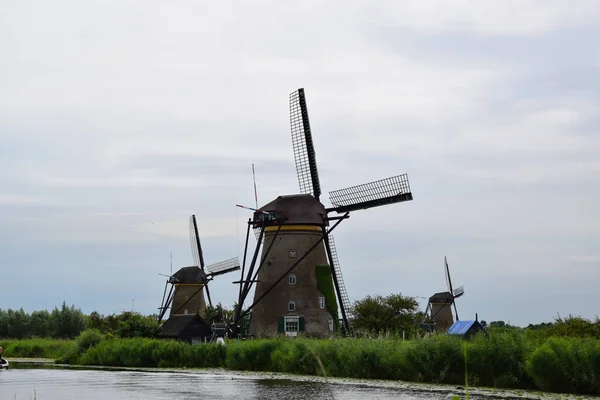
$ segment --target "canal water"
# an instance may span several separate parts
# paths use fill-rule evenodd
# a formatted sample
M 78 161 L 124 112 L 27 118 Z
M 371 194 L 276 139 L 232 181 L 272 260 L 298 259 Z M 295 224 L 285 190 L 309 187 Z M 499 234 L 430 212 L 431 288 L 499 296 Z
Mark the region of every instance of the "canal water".
M 377 387 L 348 383 L 330 383 L 319 381 L 263 378 L 259 376 L 248 376 L 244 374 L 212 373 L 117 371 L 50 368 L 25 368 L 21 367 L 0 372 L 0 400 L 20 400 L 31 399 L 42 400 L 130 400 L 134 399 L 147 400 L 165 399 L 180 400 L 203 399 L 266 399 L 308 399 L 312 400 L 325 399 L 363 400 L 372 399 L 443 399 L 445 394 L 413 391 L 399 388 Z

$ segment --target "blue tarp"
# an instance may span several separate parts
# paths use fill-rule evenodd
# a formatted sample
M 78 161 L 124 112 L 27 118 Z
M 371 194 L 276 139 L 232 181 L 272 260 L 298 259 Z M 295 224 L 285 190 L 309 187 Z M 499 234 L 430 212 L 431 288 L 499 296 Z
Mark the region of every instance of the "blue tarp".
M 459 335 L 463 335 L 467 333 L 468 331 L 477 321 L 473 320 L 469 321 L 457 321 L 449 328 L 448 333 L 449 334 Z

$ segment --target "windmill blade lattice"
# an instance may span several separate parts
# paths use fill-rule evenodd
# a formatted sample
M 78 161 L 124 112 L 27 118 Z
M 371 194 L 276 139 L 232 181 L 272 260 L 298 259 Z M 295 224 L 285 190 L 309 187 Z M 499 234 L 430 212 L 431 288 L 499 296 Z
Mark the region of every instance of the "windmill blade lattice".
M 329 234 L 328 237 L 329 244 L 333 265 L 337 279 L 340 293 L 340 296 L 342 300 L 342 305 L 344 308 L 347 318 L 352 319 L 352 310 L 351 305 L 345 286 L 343 278 L 342 272 L 337 254 L 335 243 L 333 235 Z
M 195 265 L 200 267 L 200 268 L 204 274 L 204 262 L 203 253 L 198 232 L 197 226 L 196 219 L 195 215 L 192 215 L 189 220 L 190 240 L 192 255 Z M 210 307 L 212 304 L 210 293 L 207 282 L 206 281 L 204 285 L 206 292 L 207 297 Z
M 339 213 L 364 209 L 401 202 L 413 200 L 407 174 L 403 174 L 351 187 L 330 192 L 330 201 L 333 207 L 327 211 L 335 211 Z
M 321 191 L 316 160 L 305 97 L 304 90 L 305 89 L 301 88 L 290 94 L 290 121 L 293 149 L 300 190 L 301 193 L 313 195 L 318 201 Z
M 212 264 L 206 267 L 206 270 L 212 277 L 224 274 L 238 270 L 240 270 L 240 263 L 238 257 L 234 257 L 229 259 Z

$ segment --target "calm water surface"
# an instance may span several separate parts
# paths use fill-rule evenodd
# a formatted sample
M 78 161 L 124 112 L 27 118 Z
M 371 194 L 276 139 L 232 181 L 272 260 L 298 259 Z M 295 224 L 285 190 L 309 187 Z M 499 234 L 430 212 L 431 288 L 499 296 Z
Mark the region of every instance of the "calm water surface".
M 166 399 L 180 400 L 203 399 L 278 399 L 342 399 L 346 400 L 389 399 L 438 399 L 444 397 L 439 394 L 412 392 L 398 389 L 369 387 L 351 384 L 329 384 L 318 382 L 301 382 L 283 379 L 263 379 L 232 374 L 226 374 L 155 372 L 86 370 L 70 369 L 20 368 L 0 372 L 0 400 L 15 400 L 33 399 L 35 389 L 37 400 L 110 400 L 141 399 L 145 400 Z

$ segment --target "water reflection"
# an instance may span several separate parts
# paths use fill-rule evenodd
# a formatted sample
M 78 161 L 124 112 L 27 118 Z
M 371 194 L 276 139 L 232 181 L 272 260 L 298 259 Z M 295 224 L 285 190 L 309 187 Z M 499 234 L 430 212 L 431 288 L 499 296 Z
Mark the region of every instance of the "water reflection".
M 233 374 L 229 375 L 153 372 L 51 369 L 31 368 L 27 369 L 14 369 L 0 373 L 0 399 L 32 399 L 35 390 L 38 400 L 57 400 L 68 399 L 87 400 L 108 399 L 113 400 L 154 399 L 196 400 L 202 398 L 235 400 L 236 399 L 278 399 L 308 399 L 312 400 L 327 399 L 361 400 L 376 399 L 430 399 L 440 397 L 429 393 L 417 393 L 385 388 L 376 388 L 345 384 L 327 384 L 319 382 L 294 381 L 283 379 L 259 379 Z

